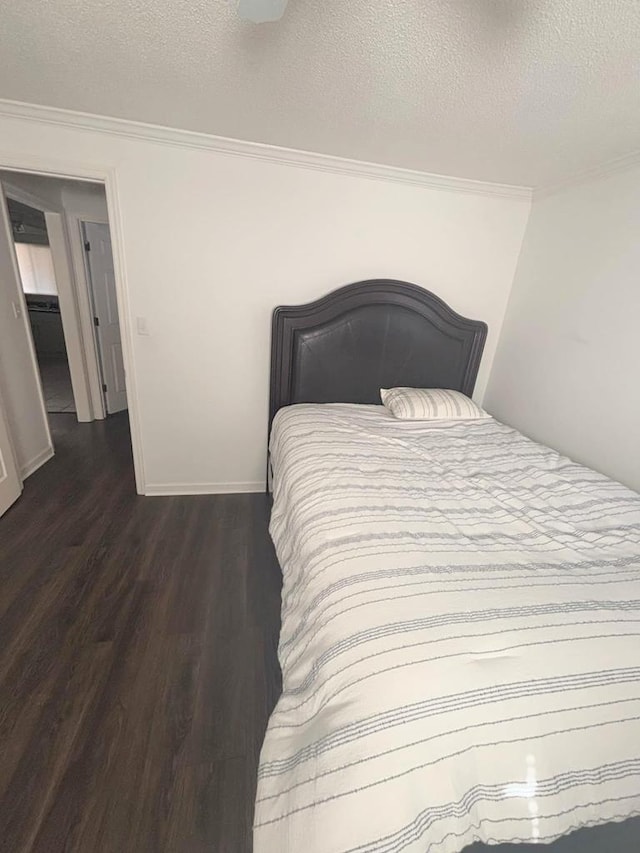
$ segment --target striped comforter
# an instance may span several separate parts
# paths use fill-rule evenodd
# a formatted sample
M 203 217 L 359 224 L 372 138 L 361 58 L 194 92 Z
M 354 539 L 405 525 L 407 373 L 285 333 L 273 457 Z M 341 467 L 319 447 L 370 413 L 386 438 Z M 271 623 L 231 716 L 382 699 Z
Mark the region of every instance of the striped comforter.
M 255 853 L 394 853 L 400 851 L 455 853 L 474 841 L 549 841 L 580 826 L 620 820 L 640 812 L 640 498 L 635 493 L 535 443 L 494 420 L 422 422 L 396 421 L 380 406 L 300 405 L 281 410 L 274 423 L 271 446 L 275 493 L 271 530 L 284 576 L 280 654 L 284 690 L 270 721 L 261 755 L 254 830 Z

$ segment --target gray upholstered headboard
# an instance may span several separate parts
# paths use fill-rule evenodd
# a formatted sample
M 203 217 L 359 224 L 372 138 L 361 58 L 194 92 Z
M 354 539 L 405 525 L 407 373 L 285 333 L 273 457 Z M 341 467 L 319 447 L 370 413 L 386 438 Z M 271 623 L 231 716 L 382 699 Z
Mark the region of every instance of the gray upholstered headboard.
M 303 402 L 380 403 L 379 388 L 397 386 L 450 388 L 472 395 L 487 333 L 487 324 L 462 317 L 434 294 L 414 284 L 381 278 L 347 285 L 314 302 L 297 306 L 280 306 L 273 311 L 269 427 L 276 413 L 283 406 Z

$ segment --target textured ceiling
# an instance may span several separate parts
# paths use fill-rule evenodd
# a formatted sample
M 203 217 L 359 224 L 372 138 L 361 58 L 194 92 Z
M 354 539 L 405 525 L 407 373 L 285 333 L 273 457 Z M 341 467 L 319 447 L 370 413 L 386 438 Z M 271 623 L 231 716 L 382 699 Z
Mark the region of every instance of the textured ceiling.
M 560 180 L 575 172 L 640 148 L 640 0 L 290 0 L 283 20 L 256 26 L 240 20 L 231 0 L 4 0 L 0 3 L 0 97 L 137 120 L 467 178 L 536 186 Z

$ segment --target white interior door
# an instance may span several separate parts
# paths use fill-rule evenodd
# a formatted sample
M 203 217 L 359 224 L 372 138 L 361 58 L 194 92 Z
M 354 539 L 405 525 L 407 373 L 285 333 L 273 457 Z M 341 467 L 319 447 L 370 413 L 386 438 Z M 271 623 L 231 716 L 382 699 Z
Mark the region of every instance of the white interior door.
M 85 222 L 83 226 L 84 230 L 86 254 L 91 287 L 99 355 L 102 373 L 107 413 L 114 413 L 127 408 L 125 377 L 115 284 L 114 267 L 109 227 L 105 224 Z
M 2 396 L 2 409 L 8 428 L 20 477 L 22 481 L 54 454 L 29 321 L 14 248 L 12 230 L 4 198 L 3 188 L 0 183 L 0 392 Z
M 2 401 L 0 398 L 0 516 L 15 502 L 22 492 L 22 484 L 19 477 L 10 438 L 6 419 L 4 414 Z

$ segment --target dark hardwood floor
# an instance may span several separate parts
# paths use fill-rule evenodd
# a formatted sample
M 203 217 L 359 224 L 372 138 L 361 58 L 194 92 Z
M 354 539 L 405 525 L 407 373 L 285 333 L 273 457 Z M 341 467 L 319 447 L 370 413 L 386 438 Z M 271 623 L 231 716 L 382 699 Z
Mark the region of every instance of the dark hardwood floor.
M 51 415 L 56 457 L 26 481 L 23 497 L 0 520 L 0 850 L 15 853 L 34 851 L 85 853 L 163 851 L 242 853 L 251 850 L 251 826 L 258 755 L 267 719 L 281 687 L 275 649 L 279 629 L 280 573 L 267 532 L 269 505 L 266 495 L 141 498 L 135 494 L 126 414 L 91 424 L 76 424 L 74 415 Z

